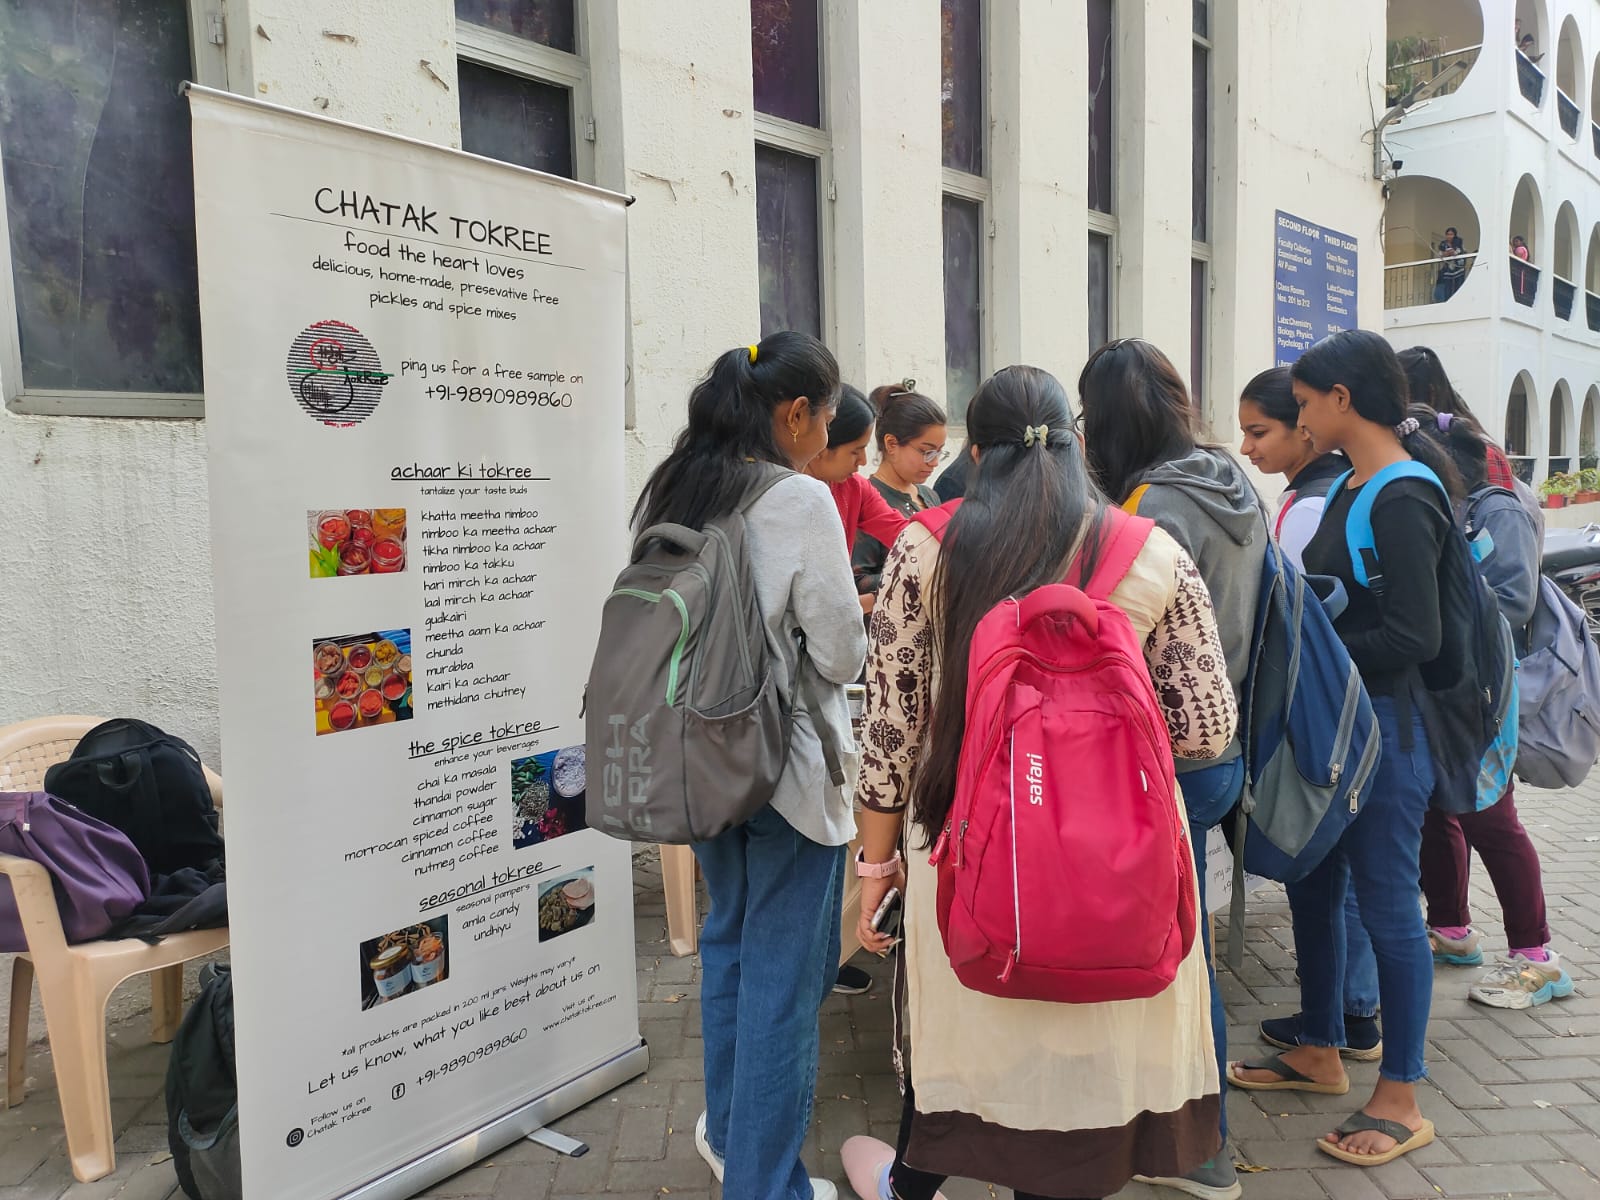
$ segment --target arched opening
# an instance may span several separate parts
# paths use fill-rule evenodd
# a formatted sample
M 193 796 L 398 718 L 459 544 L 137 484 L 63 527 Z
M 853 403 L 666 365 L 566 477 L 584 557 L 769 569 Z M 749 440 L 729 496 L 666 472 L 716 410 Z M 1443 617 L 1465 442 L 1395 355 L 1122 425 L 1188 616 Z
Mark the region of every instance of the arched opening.
M 1586 259 L 1585 290 L 1585 306 L 1587 325 L 1591 330 L 1600 331 L 1600 225 L 1596 225 L 1591 232 Z
M 1479 220 L 1469 198 L 1454 186 L 1436 178 L 1404 175 L 1392 181 L 1385 209 L 1384 268 L 1385 310 L 1446 302 L 1460 289 L 1477 260 L 1481 244 Z
M 1543 66 L 1548 39 L 1548 29 L 1544 5 L 1533 0 L 1517 0 L 1513 32 L 1515 64 L 1520 91 L 1525 99 L 1537 108 L 1542 103 L 1546 73 Z
M 1524 373 L 1518 375 L 1511 386 L 1504 422 L 1504 448 L 1516 474 L 1526 483 L 1532 484 L 1535 462 L 1532 446 L 1534 412 L 1531 400 L 1532 380 Z
M 1550 474 L 1565 473 L 1572 469 L 1571 451 L 1569 439 L 1572 406 L 1569 386 L 1564 379 L 1557 383 L 1551 398 L 1548 443 L 1549 460 L 1548 469 Z
M 1563 320 L 1571 320 L 1576 290 L 1576 281 L 1580 273 L 1579 234 L 1576 212 L 1571 202 L 1564 202 L 1558 212 L 1555 231 L 1552 279 L 1552 302 L 1556 316 Z
M 1392 102 L 1421 86 L 1443 76 L 1429 95 L 1432 100 L 1447 96 L 1459 89 L 1479 57 L 1484 39 L 1484 24 L 1481 6 L 1476 0 L 1389 0 L 1387 18 L 1387 63 L 1386 90 Z
M 1558 116 L 1563 131 L 1574 140 L 1578 138 L 1580 127 L 1580 98 L 1583 91 L 1581 73 L 1583 61 L 1581 43 L 1575 19 L 1569 15 L 1562 24 L 1557 51 L 1557 67 L 1556 71 Z
M 1600 385 L 1591 385 L 1585 398 L 1580 417 L 1578 434 L 1579 438 L 1579 464 L 1581 469 L 1594 469 L 1600 466 L 1600 457 L 1597 453 L 1597 446 L 1600 442 L 1600 406 Z
M 1525 175 L 1519 180 L 1514 193 L 1509 230 L 1510 280 L 1514 297 L 1519 304 L 1533 306 L 1538 291 L 1540 252 L 1537 233 L 1542 224 L 1542 209 L 1537 186 L 1530 175 Z
M 1600 115 L 1600 56 L 1597 56 L 1590 73 L 1590 127 L 1591 147 L 1596 157 L 1600 159 L 1600 122 L 1596 122 Z

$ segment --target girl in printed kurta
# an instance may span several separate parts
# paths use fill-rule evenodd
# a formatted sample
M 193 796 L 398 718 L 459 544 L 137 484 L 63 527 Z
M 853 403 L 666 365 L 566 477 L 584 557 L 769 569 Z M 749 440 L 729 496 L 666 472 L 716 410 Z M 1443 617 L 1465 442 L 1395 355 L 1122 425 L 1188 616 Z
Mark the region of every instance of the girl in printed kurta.
M 1012 1187 L 1020 1200 L 1032 1197 L 1105 1197 L 1137 1175 L 1177 1175 L 1208 1159 L 1218 1148 L 1218 1074 L 1210 1037 L 1208 977 L 1199 938 L 1168 989 L 1150 999 L 1092 1004 L 1060 1004 L 999 998 L 964 989 L 951 968 L 939 934 L 927 847 L 948 813 L 963 733 L 967 654 L 976 621 L 997 602 L 1060 579 L 1081 544 L 1097 547 L 1106 502 L 1089 481 L 1065 392 L 1055 378 L 1033 367 L 1010 367 L 990 379 L 974 397 L 967 419 L 976 465 L 943 547 L 923 525 L 911 523 L 892 548 L 872 626 L 866 740 L 860 785 L 862 943 L 882 953 L 891 941 L 870 928 L 870 917 L 892 885 L 904 888 L 904 1027 L 909 1048 L 906 1096 L 898 1149 L 870 1138 L 852 1138 L 841 1151 L 852 1185 L 863 1199 L 931 1200 L 946 1175 L 961 1175 Z M 1236 722 L 1210 598 L 1192 561 L 1171 537 L 1157 528 L 1112 596 L 1140 636 L 1175 754 L 1192 758 L 1214 757 L 1231 742 Z M 1201 719 L 1200 696 L 1228 698 L 1216 719 Z M 903 866 L 897 848 L 907 807 L 913 811 Z

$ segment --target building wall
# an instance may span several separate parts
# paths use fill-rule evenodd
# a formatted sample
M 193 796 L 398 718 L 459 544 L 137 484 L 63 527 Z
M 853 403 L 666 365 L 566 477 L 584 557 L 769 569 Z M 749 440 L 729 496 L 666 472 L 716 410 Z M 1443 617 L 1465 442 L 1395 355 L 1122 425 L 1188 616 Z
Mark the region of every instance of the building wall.
M 186 736 L 214 760 L 217 748 L 204 422 L 0 416 L 0 554 L 13 584 L 0 590 L 0 722 L 56 711 L 138 713 Z M 756 339 L 759 326 L 748 0 L 699 0 L 692 23 L 668 5 L 592 0 L 586 6 L 596 182 L 638 197 L 629 214 L 629 474 L 635 488 L 677 432 L 688 388 L 718 352 Z M 1247 377 L 1271 363 L 1274 212 L 1279 208 L 1360 237 L 1362 323 L 1380 321 L 1380 199 L 1364 140 L 1382 67 L 1384 4 L 1358 0 L 1334 9 L 1261 0 L 1213 0 L 1212 269 L 1205 390 L 1215 433 L 1233 440 L 1233 398 Z M 832 232 L 828 334 L 848 379 L 866 386 L 909 375 L 944 400 L 939 80 L 940 25 L 928 0 L 826 0 L 824 45 Z M 1072 387 L 1087 351 L 1086 12 L 1081 0 L 996 1 L 988 11 L 988 201 L 986 371 L 1021 360 L 1054 370 Z M 453 5 L 447 0 L 417 0 L 396 23 L 380 1 L 271 0 L 229 0 L 227 84 L 237 92 L 447 144 L 459 143 Z M 1118 268 L 1113 336 L 1149 336 L 1187 373 L 1189 354 L 1191 43 L 1187 6 L 1156 0 L 1122 0 L 1117 13 Z

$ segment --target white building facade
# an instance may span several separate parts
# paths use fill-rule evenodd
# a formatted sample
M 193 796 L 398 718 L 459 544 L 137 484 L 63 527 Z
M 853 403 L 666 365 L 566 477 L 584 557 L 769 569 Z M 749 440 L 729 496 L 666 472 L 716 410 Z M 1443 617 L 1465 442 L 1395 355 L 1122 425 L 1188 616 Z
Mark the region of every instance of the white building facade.
M 1385 221 L 1385 328 L 1395 347 L 1429 345 L 1438 352 L 1462 398 L 1506 448 L 1521 476 L 1534 483 L 1549 473 L 1594 466 L 1600 419 L 1600 3 L 1595 0 L 1390 0 L 1391 93 L 1397 95 L 1442 74 L 1436 94 L 1386 131 L 1380 165 L 1388 179 Z M 1436 255 L 1448 226 L 1458 229 L 1469 269 L 1448 279 Z M 1528 251 L 1526 260 L 1515 251 L 1519 237 Z
M 578 0 L 90 0 L 0 8 L 0 390 L 0 564 L 0 723 L 58 711 L 140 715 L 189 738 L 211 759 L 217 747 L 204 410 L 229 398 L 200 395 L 186 112 L 174 89 L 181 78 L 585 179 L 636 196 L 629 214 L 627 453 L 635 487 L 675 436 L 690 386 L 718 353 L 780 326 L 808 329 L 833 347 L 846 378 L 864 387 L 910 376 L 959 418 L 975 384 L 999 366 L 1026 361 L 1056 372 L 1071 390 L 1091 346 L 1120 335 L 1151 339 L 1186 373 L 1217 438 L 1232 440 L 1238 386 L 1273 362 L 1276 213 L 1340 230 L 1358 244 L 1357 317 L 1380 327 L 1383 198 L 1372 171 L 1372 112 L 1382 107 L 1384 6 L 1377 0 L 1322 7 L 1257 0 Z M 1474 302 L 1478 270 L 1454 302 Z

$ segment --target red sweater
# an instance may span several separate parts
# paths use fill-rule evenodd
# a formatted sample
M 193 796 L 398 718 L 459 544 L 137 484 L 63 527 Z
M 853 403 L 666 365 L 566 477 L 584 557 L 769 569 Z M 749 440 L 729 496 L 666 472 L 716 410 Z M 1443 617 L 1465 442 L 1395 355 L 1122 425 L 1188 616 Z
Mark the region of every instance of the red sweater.
M 857 531 L 864 531 L 886 546 L 892 546 L 907 523 L 907 519 L 888 505 L 866 476 L 856 473 L 841 481 L 828 484 L 844 527 L 847 549 L 853 552 Z

